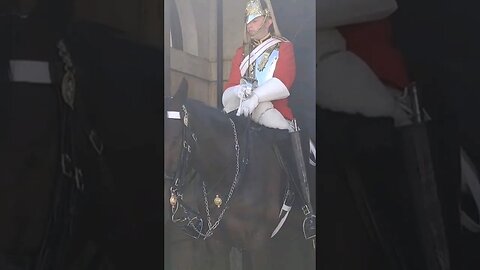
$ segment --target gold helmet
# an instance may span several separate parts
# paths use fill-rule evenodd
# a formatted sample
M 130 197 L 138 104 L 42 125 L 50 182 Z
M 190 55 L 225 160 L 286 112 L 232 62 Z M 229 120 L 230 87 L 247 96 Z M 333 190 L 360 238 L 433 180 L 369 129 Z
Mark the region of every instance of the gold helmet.
M 265 0 L 266 5 L 265 9 L 262 5 L 262 2 L 259 0 L 248 0 L 246 5 L 245 14 L 245 25 L 249 23 L 256 18 L 260 16 L 265 16 L 266 18 L 270 17 L 271 18 L 273 22 L 274 34 L 279 36 L 281 35 L 276 22 L 275 15 L 274 15 L 270 0 Z
M 267 8 L 263 8 L 260 0 L 248 0 L 245 11 L 245 23 L 247 24 L 249 23 L 256 18 L 260 16 L 263 16 L 268 17 L 269 15 L 269 11 Z

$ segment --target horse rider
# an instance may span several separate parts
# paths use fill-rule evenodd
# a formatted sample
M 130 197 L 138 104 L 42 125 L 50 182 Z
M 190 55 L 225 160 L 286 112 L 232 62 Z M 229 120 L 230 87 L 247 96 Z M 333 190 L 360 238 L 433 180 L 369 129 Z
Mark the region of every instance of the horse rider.
M 303 201 L 303 211 L 306 216 L 303 226 L 306 240 L 315 237 L 315 216 L 311 204 L 301 146 L 299 142 L 298 129 L 293 113 L 288 103 L 291 88 L 296 76 L 296 68 L 293 44 L 287 39 L 281 36 L 277 26 L 273 10 L 269 1 L 265 2 L 258 0 L 249 0 L 246 5 L 245 15 L 244 41 L 242 46 L 238 48 L 232 60 L 230 76 L 225 86 L 222 101 L 226 113 L 236 112 L 237 116 L 245 116 L 257 123 L 273 130 L 282 130 L 290 135 L 284 140 L 277 139 L 275 145 L 280 158 L 284 164 L 294 184 L 300 187 L 300 197 Z

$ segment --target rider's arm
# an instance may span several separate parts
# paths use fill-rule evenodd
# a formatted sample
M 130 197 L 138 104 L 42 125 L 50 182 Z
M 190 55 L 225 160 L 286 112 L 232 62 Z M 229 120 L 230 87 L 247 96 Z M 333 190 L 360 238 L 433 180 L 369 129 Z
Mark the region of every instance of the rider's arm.
M 279 48 L 279 57 L 274 74 L 273 76 L 283 83 L 288 91 L 290 91 L 296 76 L 296 65 L 294 51 L 294 45 L 290 42 L 282 42 Z M 288 106 L 288 102 L 286 98 L 282 99 L 272 100 L 274 107 L 281 112 L 284 117 L 290 120 L 294 118 L 292 112 Z
M 258 97 L 258 102 L 272 101 L 285 99 L 290 95 L 289 91 L 295 79 L 296 73 L 296 68 L 293 45 L 289 42 L 282 42 L 279 48 L 279 54 L 274 73 L 272 78 L 266 81 L 252 92 Z
M 284 84 L 286 88 L 290 91 L 292 85 L 295 79 L 296 75 L 296 65 L 295 61 L 294 48 L 292 42 L 281 42 L 279 49 L 279 59 L 278 59 L 273 77 L 278 79 Z

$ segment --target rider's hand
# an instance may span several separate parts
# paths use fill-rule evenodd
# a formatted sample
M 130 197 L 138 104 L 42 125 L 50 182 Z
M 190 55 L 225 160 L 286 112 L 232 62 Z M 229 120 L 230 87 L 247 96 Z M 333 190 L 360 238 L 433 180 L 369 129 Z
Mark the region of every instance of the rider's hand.
M 243 100 L 249 98 L 252 92 L 252 85 L 248 83 L 246 84 L 240 84 L 241 87 L 238 89 L 237 96 L 241 99 Z
M 247 117 L 252 113 L 254 109 L 258 106 L 259 102 L 258 96 L 254 93 L 247 99 L 248 100 L 243 101 L 240 108 L 239 107 L 240 114 L 239 112 L 240 116 L 242 114 Z

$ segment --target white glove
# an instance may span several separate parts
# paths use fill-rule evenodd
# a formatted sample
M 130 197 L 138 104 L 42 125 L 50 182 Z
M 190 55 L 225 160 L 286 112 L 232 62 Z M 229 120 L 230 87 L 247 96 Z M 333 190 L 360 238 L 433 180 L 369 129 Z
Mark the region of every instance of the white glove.
M 238 90 L 237 95 L 240 99 L 244 100 L 250 97 L 250 96 L 252 92 L 253 87 L 251 83 L 242 83 L 241 85 L 240 83 L 240 88 Z
M 237 110 L 239 111 L 238 115 L 240 115 L 242 114 L 247 117 L 252 113 L 254 109 L 258 106 L 259 102 L 258 96 L 256 94 L 252 94 L 247 100 L 243 101 L 239 109 Z

